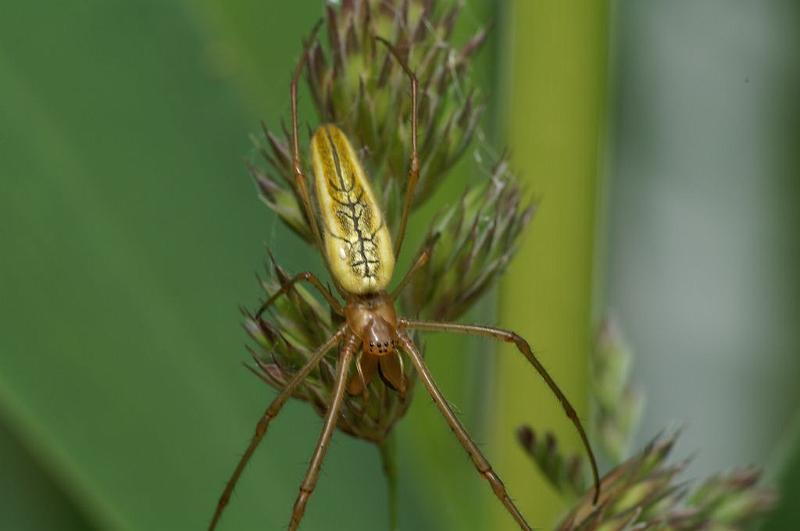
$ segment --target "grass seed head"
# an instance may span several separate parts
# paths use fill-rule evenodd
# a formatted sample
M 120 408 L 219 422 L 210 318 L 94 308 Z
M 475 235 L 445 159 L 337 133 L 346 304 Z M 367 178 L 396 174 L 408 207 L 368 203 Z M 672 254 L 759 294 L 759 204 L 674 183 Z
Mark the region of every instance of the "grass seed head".
M 418 113 L 420 176 L 412 207 L 423 205 L 472 145 L 483 108 L 478 90 L 471 84 L 470 63 L 486 37 L 482 29 L 458 46 L 450 41 L 461 7 L 460 2 L 437 2 L 433 0 L 345 0 L 327 5 L 322 35 L 309 43 L 304 73 L 316 116 L 304 118 L 315 123 L 334 122 L 349 136 L 366 170 L 392 234 L 398 230 L 411 153 L 411 105 L 409 77 L 377 36 L 388 40 L 415 72 L 419 82 Z M 483 183 L 466 189 L 457 204 L 441 209 L 422 246 L 431 246 L 431 260 L 414 278 L 398 303 L 400 314 L 448 320 L 459 317 L 480 299 L 509 263 L 519 235 L 533 212 L 523 204 L 520 189 L 505 160 L 497 160 L 484 175 Z M 307 361 L 316 348 L 344 322 L 302 286 L 295 286 L 260 318 L 245 312 L 245 328 L 255 342 L 253 371 L 274 388 L 282 389 L 290 377 Z M 295 184 L 289 130 L 272 131 L 265 127 L 255 142 L 262 161 L 249 166 L 263 202 L 299 237 L 314 246 L 314 237 Z M 410 388 L 403 394 L 390 390 L 377 378 L 368 386 L 368 395 L 347 396 L 337 427 L 356 437 L 380 443 L 407 410 L 414 381 L 413 371 L 408 371 Z M 298 388 L 295 397 L 307 401 L 323 416 L 332 395 L 337 352 L 335 348 Z M 289 275 L 273 260 L 263 286 L 265 299 L 288 281 Z M 308 173 L 312 165 L 303 151 L 302 165 Z M 301 122 L 301 152 L 307 145 Z

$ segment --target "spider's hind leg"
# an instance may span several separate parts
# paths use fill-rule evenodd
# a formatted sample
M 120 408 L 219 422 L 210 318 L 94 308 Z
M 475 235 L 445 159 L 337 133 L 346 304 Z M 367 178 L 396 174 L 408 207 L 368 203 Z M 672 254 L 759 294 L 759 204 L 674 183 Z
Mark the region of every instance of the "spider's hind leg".
M 408 180 L 404 196 L 401 222 L 395 242 L 395 256 L 398 257 L 403 244 L 409 212 L 414 198 L 415 189 L 419 178 L 419 161 L 417 144 L 418 130 L 418 112 L 417 108 L 418 82 L 415 74 L 394 46 L 388 41 L 380 36 L 375 38 L 384 44 L 395 59 L 400 65 L 409 78 L 411 86 L 411 154 Z
M 439 234 L 436 234 L 431 237 L 428 240 L 412 265 L 405 274 L 395 289 L 390 293 L 390 298 L 395 301 L 405 288 L 413 278 L 415 274 L 421 270 L 428 262 L 432 254 L 433 248 L 439 238 Z
M 305 281 L 313 285 L 323 296 L 336 313 L 340 315 L 344 314 L 342 306 L 326 286 L 311 272 L 302 272 L 297 274 L 286 282 L 261 305 L 256 313 L 256 317 L 260 317 L 267 308 L 272 305 L 279 296 L 290 291 L 297 282 Z
M 310 36 L 304 45 L 303 52 L 295 68 L 290 85 L 291 117 L 291 137 L 292 163 L 295 181 L 295 188 L 303 205 L 307 220 L 314 236 L 315 242 L 320 252 L 324 251 L 322 235 L 313 208 L 307 182 L 307 178 L 303 171 L 299 145 L 297 97 L 298 82 L 308 61 L 309 50 L 315 38 L 322 23 L 321 19 L 314 27 Z

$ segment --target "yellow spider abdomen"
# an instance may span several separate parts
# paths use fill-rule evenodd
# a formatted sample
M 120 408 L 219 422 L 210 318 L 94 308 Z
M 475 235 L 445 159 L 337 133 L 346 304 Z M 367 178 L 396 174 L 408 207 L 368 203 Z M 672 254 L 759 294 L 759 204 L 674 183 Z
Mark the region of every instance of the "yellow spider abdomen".
M 312 160 L 315 179 L 315 187 L 321 218 L 321 229 L 324 235 L 325 256 L 333 275 L 342 288 L 350 293 L 361 294 L 376 292 L 384 289 L 391 279 L 395 261 L 389 232 L 364 171 L 351 144 L 344 133 L 336 125 L 326 124 L 316 130 L 311 141 Z

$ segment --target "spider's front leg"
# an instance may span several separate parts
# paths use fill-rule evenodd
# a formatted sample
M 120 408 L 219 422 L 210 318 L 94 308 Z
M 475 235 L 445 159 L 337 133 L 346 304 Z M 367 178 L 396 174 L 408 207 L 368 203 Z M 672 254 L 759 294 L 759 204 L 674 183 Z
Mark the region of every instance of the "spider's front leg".
M 482 325 L 470 325 L 453 323 L 417 321 L 402 319 L 399 322 L 400 327 L 425 331 L 440 331 L 488 337 L 514 344 L 517 348 L 533 366 L 546 383 L 563 407 L 567 416 L 572 422 L 578 433 L 589 457 L 595 485 L 594 500 L 595 505 L 599 498 L 601 488 L 599 474 L 595 456 L 584 429 L 575 409 L 533 352 L 528 342 L 513 331 Z
M 239 479 L 255 450 L 264 437 L 271 422 L 279 413 L 286 402 L 292 395 L 298 386 L 319 363 L 325 354 L 341 339 L 345 332 L 345 327 L 342 327 L 311 355 L 308 361 L 291 379 L 270 404 L 256 425 L 255 432 L 245 452 L 240 459 L 219 500 L 216 509 L 209 527 L 209 531 L 213 531 L 216 527 Z
M 317 483 L 322 463 L 338 420 L 338 415 L 343 399 L 347 382 L 347 377 L 354 352 L 358 345 L 357 337 L 349 334 L 340 353 L 333 397 L 325 419 L 325 423 L 316 446 L 305 477 L 293 509 L 288 531 L 296 531 L 304 514 L 306 505 Z
M 469 435 L 438 388 L 421 355 L 411 339 L 401 332 L 398 336 L 404 350 L 410 357 L 420 378 L 450 427 L 469 456 L 478 472 L 489 482 L 493 491 L 523 531 L 531 531 L 531 527 L 525 519 L 510 497 L 502 481 L 493 469 L 478 447 Z

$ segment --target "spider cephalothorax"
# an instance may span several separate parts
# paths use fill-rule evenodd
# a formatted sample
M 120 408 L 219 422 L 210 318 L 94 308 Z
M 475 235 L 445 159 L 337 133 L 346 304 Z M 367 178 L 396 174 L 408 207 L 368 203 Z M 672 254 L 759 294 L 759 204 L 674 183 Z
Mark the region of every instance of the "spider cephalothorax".
M 365 392 L 369 384 L 377 373 L 386 384 L 396 391 L 404 393 L 407 388 L 402 358 L 397 351 L 398 341 L 398 323 L 393 301 L 384 291 L 370 296 L 355 298 L 349 301 L 344 311 L 350 331 L 361 339 L 361 352 L 358 359 L 357 374 L 352 377 L 347 391 L 353 395 Z

